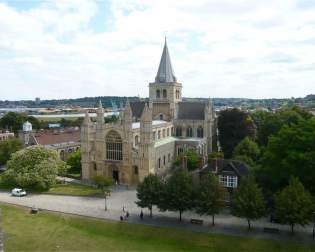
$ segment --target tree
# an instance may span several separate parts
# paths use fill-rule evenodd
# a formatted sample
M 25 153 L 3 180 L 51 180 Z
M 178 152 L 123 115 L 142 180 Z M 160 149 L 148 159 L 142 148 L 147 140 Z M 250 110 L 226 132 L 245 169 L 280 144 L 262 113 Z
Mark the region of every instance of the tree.
M 237 217 L 246 218 L 248 223 L 248 229 L 252 228 L 251 227 L 251 221 L 261 218 L 265 213 L 265 203 L 263 195 L 261 190 L 256 183 L 254 178 L 250 175 L 249 177 L 243 178 L 241 182 L 239 187 L 233 195 L 232 198 L 232 214 Z
M 202 177 L 200 184 L 196 193 L 196 195 L 195 208 L 197 213 L 203 215 L 208 215 L 212 216 L 212 225 L 214 225 L 214 216 L 220 212 L 220 211 L 224 206 L 224 189 L 219 183 L 218 179 L 214 174 L 210 173 Z
M 254 138 L 256 133 L 255 130 L 256 126 L 250 116 L 246 113 L 237 109 L 230 109 L 221 111 L 218 119 L 219 141 L 223 151 L 226 158 L 231 158 L 233 150 L 238 143 L 243 139 L 248 136 Z
M 182 153 L 182 154 L 177 156 L 175 163 L 176 166 L 181 166 L 182 164 L 182 160 L 183 156 L 186 156 L 187 158 L 187 169 L 190 171 L 194 170 L 198 168 L 199 168 L 201 160 L 200 157 L 196 151 L 189 149 Z
M 209 161 L 211 159 L 222 158 L 223 160 L 224 156 L 224 153 L 222 152 L 213 152 L 209 153 L 208 157 Z
M 4 141 L 0 141 L 0 165 L 5 165 L 8 160 L 10 159 L 12 154 L 21 149 L 22 149 L 23 145 L 21 141 L 19 139 L 15 138 L 10 138 Z
M 105 205 L 105 211 L 107 211 L 107 199 L 110 195 L 111 190 L 110 192 L 109 186 L 113 184 L 113 182 L 111 178 L 103 175 L 95 175 L 92 177 L 92 181 L 96 184 L 98 188 L 102 189 L 104 195 Z
M 177 169 L 179 170 L 174 171 L 167 181 L 161 195 L 161 199 L 158 205 L 159 209 L 163 211 L 169 210 L 172 211 L 179 211 L 179 220 L 181 221 L 183 212 L 192 208 L 192 197 L 193 191 L 192 178 L 188 172 L 182 169 Z
M 253 167 L 254 167 L 256 163 L 259 159 L 260 157 L 260 150 L 257 144 L 252 140 L 249 137 L 245 137 L 235 148 L 233 152 L 233 159 L 242 161 Z
M 10 130 L 17 134 L 20 129 L 22 129 L 22 124 L 24 123 L 25 117 L 22 116 L 22 114 L 13 112 L 9 112 L 3 116 L 0 120 L 0 128 L 5 128 Z
M 70 171 L 73 172 L 81 172 L 81 152 L 82 151 L 78 150 L 74 152 L 69 156 L 69 157 L 67 161 L 67 165 L 71 166 L 70 167 Z
M 137 188 L 137 196 L 138 200 L 136 203 L 139 207 L 144 208 L 148 208 L 150 211 L 150 217 L 152 217 L 152 209 L 153 205 L 158 205 L 161 195 L 163 184 L 161 180 L 157 175 L 150 174 L 144 178 L 143 182 L 140 183 Z
M 275 203 L 275 213 L 278 220 L 282 223 L 291 225 L 291 232 L 294 233 L 294 225 L 299 224 L 303 226 L 308 224 L 312 220 L 314 208 L 313 199 L 310 193 L 304 189 L 303 185 L 298 178 L 291 177 L 289 185 L 284 188 L 277 196 L 276 194 Z
M 66 164 L 60 160 L 58 155 L 55 150 L 47 149 L 41 146 L 32 146 L 21 150 L 14 153 L 11 158 L 7 163 L 7 169 L 3 176 L 4 181 L 9 184 L 22 187 L 34 189 L 44 190 L 48 189 L 56 183 L 56 176 L 66 170 Z
M 300 179 L 307 190 L 314 194 L 315 192 L 315 183 L 314 185 L 315 177 L 315 158 L 314 160 L 315 152 L 315 118 L 311 118 L 309 119 L 302 119 L 295 124 L 288 125 L 284 125 L 280 131 L 275 135 L 270 137 L 269 141 L 264 153 L 262 160 L 262 167 L 258 172 L 259 178 L 265 189 L 271 191 L 271 193 L 275 192 L 287 185 L 290 179 L 290 176 L 294 176 Z

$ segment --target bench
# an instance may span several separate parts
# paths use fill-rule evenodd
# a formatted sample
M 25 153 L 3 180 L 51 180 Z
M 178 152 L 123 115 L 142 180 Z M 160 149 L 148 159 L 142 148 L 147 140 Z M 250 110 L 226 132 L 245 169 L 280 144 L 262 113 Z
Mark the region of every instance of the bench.
M 192 219 L 189 221 L 193 224 L 203 225 L 201 224 L 203 224 L 203 220 L 197 219 Z
M 274 228 L 264 227 L 264 232 L 267 233 L 271 233 L 276 234 L 274 233 L 279 233 L 279 229 L 278 228 Z

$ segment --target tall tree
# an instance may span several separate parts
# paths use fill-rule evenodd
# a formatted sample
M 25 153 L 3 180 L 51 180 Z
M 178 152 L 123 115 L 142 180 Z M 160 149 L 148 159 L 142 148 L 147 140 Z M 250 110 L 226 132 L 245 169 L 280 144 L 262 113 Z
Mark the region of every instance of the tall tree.
M 74 152 L 69 156 L 69 157 L 67 161 L 67 165 L 71 166 L 69 171 L 74 172 L 81 172 L 81 152 L 82 151 L 78 150 Z
M 20 150 L 14 153 L 11 158 L 7 163 L 7 169 L 4 173 L 2 178 L 7 184 L 11 184 L 13 186 L 19 186 L 28 188 L 37 189 L 43 190 L 48 189 L 56 183 L 56 176 L 65 172 L 66 168 L 66 164 L 62 161 L 60 159 L 56 151 L 55 150 L 47 149 L 41 146 L 32 146 L 27 148 Z
M 107 211 L 107 199 L 110 195 L 111 192 L 109 186 L 111 186 L 113 184 L 113 180 L 111 178 L 104 175 L 95 175 L 92 177 L 92 181 L 96 184 L 98 188 L 102 189 L 104 197 L 105 202 L 105 211 Z
M 224 188 L 220 185 L 217 177 L 214 174 L 210 173 L 202 177 L 200 184 L 196 193 L 196 198 L 194 206 L 198 214 L 212 216 L 212 225 L 214 225 L 214 219 L 215 215 L 219 213 L 224 206 Z
M 255 164 L 258 160 L 260 157 L 260 150 L 256 142 L 255 142 L 248 137 L 245 137 L 235 148 L 233 152 L 233 159 L 239 160 L 244 162 L 251 166 L 255 166 Z
M 308 119 L 302 119 L 295 124 L 289 125 L 284 125 L 280 131 L 275 135 L 270 137 L 269 142 L 264 153 L 262 160 L 262 168 L 258 171 L 259 179 L 266 189 L 270 190 L 271 192 L 275 192 L 287 185 L 290 179 L 290 176 L 298 177 L 303 184 L 311 193 L 315 193 L 315 183 L 314 185 L 315 177 L 315 158 L 314 160 L 315 152 L 315 118 Z
M 297 178 L 291 177 L 290 181 L 288 186 L 287 186 L 276 196 L 275 201 L 275 211 L 277 219 L 282 223 L 291 225 L 291 232 L 294 233 L 294 227 L 297 223 L 303 226 L 308 224 L 312 220 L 314 208 L 313 198 L 309 192 L 305 190 L 303 184 Z
M 159 201 L 158 205 L 159 209 L 163 211 L 169 210 L 172 211 L 179 211 L 179 220 L 182 221 L 182 213 L 192 208 L 193 204 L 192 200 L 193 190 L 192 178 L 190 174 L 186 171 L 181 169 L 177 169 L 179 170 L 174 171 L 167 181 L 164 190 L 162 191 L 160 203 Z
M 0 120 L 0 128 L 2 128 L 10 130 L 17 134 L 20 129 L 22 129 L 22 125 L 24 122 L 25 118 L 21 113 L 9 112 L 3 116 Z
M 10 159 L 12 154 L 21 149 L 22 149 L 23 145 L 21 141 L 19 139 L 15 138 L 9 138 L 9 139 L 4 141 L 0 141 L 0 165 L 5 165 L 8 160 Z
M 219 141 L 223 151 L 226 158 L 231 158 L 233 150 L 238 143 L 243 139 L 248 136 L 254 138 L 256 133 L 255 130 L 256 127 L 253 121 L 247 113 L 236 109 L 230 109 L 221 111 L 218 119 Z
M 161 180 L 157 175 L 150 174 L 144 178 L 143 182 L 140 183 L 137 188 L 137 196 L 138 200 L 136 203 L 139 207 L 144 208 L 148 208 L 150 212 L 150 217 L 152 217 L 152 209 L 153 205 L 158 205 L 161 195 L 163 184 Z
M 196 151 L 192 150 L 188 149 L 190 150 L 187 150 L 183 153 L 180 155 L 178 155 L 175 161 L 175 165 L 177 166 L 181 166 L 182 164 L 182 157 L 185 156 L 187 157 L 187 169 L 190 171 L 194 170 L 199 168 L 201 163 L 201 158 L 199 154 Z
M 232 214 L 238 217 L 246 218 L 248 223 L 248 229 L 252 228 L 251 227 L 251 221 L 261 218 L 265 213 L 265 203 L 262 191 L 258 186 L 255 181 L 254 177 L 250 176 L 249 177 L 243 178 L 241 182 L 239 187 L 233 195 L 232 198 Z

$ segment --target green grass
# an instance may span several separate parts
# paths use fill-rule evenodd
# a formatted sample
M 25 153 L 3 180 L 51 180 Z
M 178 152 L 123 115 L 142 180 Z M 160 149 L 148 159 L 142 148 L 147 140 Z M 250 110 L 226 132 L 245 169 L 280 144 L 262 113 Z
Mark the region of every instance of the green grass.
M 76 184 L 57 184 L 57 185 L 49 189 L 50 190 L 44 193 L 53 194 L 71 195 L 76 196 L 102 196 L 102 192 L 100 189 L 89 186 L 82 185 Z
M 29 214 L 29 209 L 14 206 L 2 205 L 3 227 L 6 236 L 5 245 L 5 251 L 105 251 L 205 251 L 209 252 L 216 251 L 223 251 L 232 252 L 244 251 L 259 252 L 266 251 L 271 252 L 275 251 L 279 252 L 283 251 L 287 252 L 314 251 L 315 247 L 310 245 L 284 241 L 279 241 L 265 240 L 218 235 L 211 235 L 203 233 L 198 233 L 169 228 L 162 228 L 118 222 L 113 222 L 81 217 L 45 212 L 40 212 L 36 215 Z

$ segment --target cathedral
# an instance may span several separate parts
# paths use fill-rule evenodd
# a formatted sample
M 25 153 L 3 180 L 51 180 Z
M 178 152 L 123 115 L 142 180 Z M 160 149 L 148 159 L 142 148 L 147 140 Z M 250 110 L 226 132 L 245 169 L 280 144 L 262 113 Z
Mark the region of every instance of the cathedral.
M 150 173 L 166 176 L 177 156 L 189 149 L 195 150 L 201 157 L 202 163 L 206 164 L 208 155 L 212 150 L 216 134 L 215 115 L 213 105 L 210 100 L 206 102 L 182 101 L 182 84 L 178 82 L 172 66 L 166 39 L 155 81 L 149 84 L 149 101 L 126 102 L 125 106 L 120 113 L 119 120 L 112 123 L 104 123 L 104 111 L 100 101 L 97 111 L 97 121 L 92 123 L 87 112 L 81 130 L 82 176 L 82 180 L 90 180 L 95 174 L 102 174 L 112 177 L 115 182 L 127 185 L 135 185 L 143 180 Z

